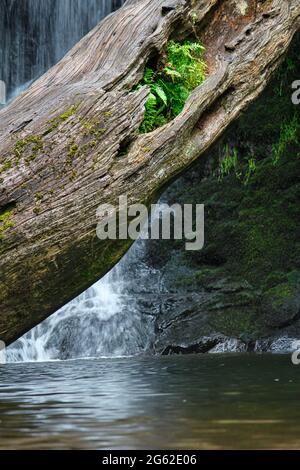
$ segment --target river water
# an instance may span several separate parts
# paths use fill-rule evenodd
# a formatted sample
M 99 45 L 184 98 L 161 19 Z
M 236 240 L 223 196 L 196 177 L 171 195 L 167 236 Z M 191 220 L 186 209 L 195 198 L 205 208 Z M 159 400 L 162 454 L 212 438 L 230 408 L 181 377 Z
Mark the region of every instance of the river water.
M 152 287 L 158 296 L 161 288 L 160 273 L 152 271 L 144 262 L 142 244 L 135 244 L 131 251 L 109 275 L 9 348 L 7 352 L 8 364 L 0 364 L 0 449 L 137 449 L 141 448 L 194 449 L 300 448 L 300 411 L 298 405 L 300 378 L 300 366 L 293 366 L 288 355 L 213 354 L 209 355 L 156 357 L 150 355 L 154 329 L 152 317 L 140 308 L 139 299 L 130 296 L 132 280 L 128 275 L 136 264 L 141 286 L 147 294 Z M 10 99 L 15 96 L 34 79 L 60 59 L 67 50 L 102 18 L 124 2 L 120 0 L 25 0 L 0 0 L 0 5 L 5 14 L 0 19 L 0 78 L 7 83 Z M 79 359 L 83 356 L 114 356 L 110 358 Z M 73 360 L 48 360 L 77 358 Z
M 0 449 L 229 449 L 300 448 L 300 409 L 299 404 L 300 366 L 293 366 L 289 355 L 282 355 L 220 354 L 216 355 L 145 357 L 66 361 L 42 363 L 14 363 L 0 366 Z

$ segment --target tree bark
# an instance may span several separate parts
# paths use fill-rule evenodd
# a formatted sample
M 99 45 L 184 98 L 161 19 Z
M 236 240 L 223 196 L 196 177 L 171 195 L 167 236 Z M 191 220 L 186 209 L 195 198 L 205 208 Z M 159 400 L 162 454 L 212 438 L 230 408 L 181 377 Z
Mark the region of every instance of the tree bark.
M 117 262 L 131 244 L 127 240 L 101 241 L 96 237 L 96 208 L 103 203 L 117 204 L 119 195 L 127 195 L 129 203 L 151 203 L 167 183 L 207 150 L 248 104 L 259 95 L 284 55 L 295 33 L 300 27 L 300 0 L 224 0 L 129 0 L 122 8 L 108 17 L 83 39 L 54 67 L 9 106 L 0 112 L 0 215 L 3 219 L 0 243 L 0 339 L 9 344 L 98 280 Z M 131 91 L 141 79 L 148 60 L 162 54 L 169 38 L 182 39 L 192 33 L 205 44 L 208 73 L 206 81 L 192 93 L 180 115 L 171 122 L 151 133 L 140 136 L 138 129 L 143 119 L 145 102 L 149 93 L 147 88 Z

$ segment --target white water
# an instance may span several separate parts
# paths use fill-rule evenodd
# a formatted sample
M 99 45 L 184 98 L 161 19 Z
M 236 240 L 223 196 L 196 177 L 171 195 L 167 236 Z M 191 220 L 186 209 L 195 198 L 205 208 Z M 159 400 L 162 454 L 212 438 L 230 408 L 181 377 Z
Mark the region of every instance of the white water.
M 76 348 L 80 350 L 82 357 L 90 355 L 93 349 L 93 355 L 101 355 L 106 338 L 101 338 L 100 344 L 91 344 L 88 331 L 91 324 L 103 322 L 105 332 L 109 320 L 122 311 L 122 304 L 117 292 L 113 288 L 108 275 L 104 280 L 96 284 L 77 298 L 68 304 L 44 322 L 31 331 L 11 347 L 7 351 L 7 362 L 16 362 L 46 361 L 58 359 L 63 353 L 67 358 L 71 348 Z M 63 348 L 65 342 L 65 347 L 63 352 L 58 346 L 60 343 Z M 117 350 L 113 352 L 117 355 Z
M 131 356 L 145 353 L 151 349 L 154 336 L 154 318 L 140 308 L 139 296 L 131 292 L 131 284 L 136 282 L 135 276 L 131 277 L 129 272 L 135 261 L 140 273 L 138 282 L 147 289 L 144 280 L 159 284 L 159 272 L 152 270 L 143 263 L 143 241 L 138 241 L 119 264 L 99 282 L 57 312 L 24 336 L 6 350 L 6 362 L 22 362 L 45 361 L 93 357 L 110 357 Z
M 103 18 L 115 9 L 123 4 L 125 0 L 0 0 L 0 79 L 7 84 L 8 99 L 10 100 L 16 89 L 28 82 L 40 76 L 61 59 L 68 50 L 75 44 Z
M 103 279 L 24 336 L 6 350 L 6 362 L 43 361 L 88 357 L 136 355 L 142 353 L 150 348 L 154 329 L 152 316 L 144 314 L 138 304 L 138 299 L 131 289 L 131 284 L 136 282 L 135 277 L 131 278 L 129 272 L 138 257 L 140 261 L 141 272 L 137 275 L 141 278 L 149 276 L 149 267 L 143 265 L 143 243 L 133 247 L 134 257 L 129 253 L 123 261 Z M 37 78 L 59 60 L 72 46 L 104 17 L 123 4 L 125 0 L 0 0 L 0 39 L 0 78 L 6 82 L 9 102 L 15 98 Z

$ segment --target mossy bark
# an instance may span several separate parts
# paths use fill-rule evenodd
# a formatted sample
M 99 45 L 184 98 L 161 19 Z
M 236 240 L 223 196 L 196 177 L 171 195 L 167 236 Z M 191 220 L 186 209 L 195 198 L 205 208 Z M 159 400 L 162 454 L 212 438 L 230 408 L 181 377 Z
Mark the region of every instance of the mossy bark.
M 99 241 L 96 236 L 96 208 L 103 203 L 116 203 L 120 195 L 127 194 L 130 203 L 142 202 L 149 203 L 169 181 L 185 169 L 206 150 L 253 99 L 261 92 L 276 66 L 281 60 L 300 24 L 300 5 L 298 0 L 273 0 L 259 4 L 255 1 L 242 2 L 171 0 L 129 0 L 122 9 L 107 18 L 89 34 L 58 64 L 36 82 L 14 102 L 0 113 L 0 215 L 13 208 L 8 224 L 2 232 L 0 242 L 0 339 L 10 343 L 100 278 L 117 262 L 130 245 L 128 241 Z M 138 130 L 143 120 L 144 108 L 149 92 L 147 88 L 133 92 L 134 87 L 142 78 L 145 65 L 163 52 L 169 38 L 180 40 L 192 36 L 205 44 L 209 73 L 207 80 L 191 94 L 181 114 L 171 122 L 150 134 L 139 135 Z

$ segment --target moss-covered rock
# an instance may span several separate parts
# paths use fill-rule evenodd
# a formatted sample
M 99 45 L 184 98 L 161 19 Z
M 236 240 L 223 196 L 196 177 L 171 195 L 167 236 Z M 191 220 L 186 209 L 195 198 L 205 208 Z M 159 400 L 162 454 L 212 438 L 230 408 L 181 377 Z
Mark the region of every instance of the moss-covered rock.
M 161 333 L 157 342 L 157 350 L 161 351 L 169 344 L 187 347 L 195 344 L 208 335 L 224 335 L 237 338 L 253 349 L 256 340 L 285 334 L 300 337 L 300 108 L 291 103 L 291 83 L 300 76 L 299 37 L 294 43 L 288 59 L 276 75 L 273 82 L 255 104 L 239 120 L 209 154 L 167 191 L 168 203 L 205 204 L 205 248 L 198 252 L 185 251 L 183 242 L 149 242 L 149 258 L 153 264 L 164 271 L 164 284 L 168 292 L 178 292 L 178 303 L 173 299 L 171 308 L 163 310 L 157 321 L 157 328 Z M 220 172 L 220 164 L 225 158 L 229 159 L 222 167 Z

